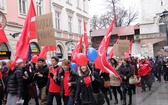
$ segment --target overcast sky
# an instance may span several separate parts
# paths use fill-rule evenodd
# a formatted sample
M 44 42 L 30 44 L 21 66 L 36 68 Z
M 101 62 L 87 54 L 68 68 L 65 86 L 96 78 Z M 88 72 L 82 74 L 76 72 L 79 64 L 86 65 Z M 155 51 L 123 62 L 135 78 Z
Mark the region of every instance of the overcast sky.
M 107 0 L 90 0 L 89 3 L 89 12 L 91 16 L 96 15 L 102 14 L 105 10 L 106 9 L 105 2 Z M 134 6 L 134 5 L 138 6 L 139 2 L 138 4 L 139 0 L 121 0 L 121 4 L 126 8 L 129 8 L 130 4 Z

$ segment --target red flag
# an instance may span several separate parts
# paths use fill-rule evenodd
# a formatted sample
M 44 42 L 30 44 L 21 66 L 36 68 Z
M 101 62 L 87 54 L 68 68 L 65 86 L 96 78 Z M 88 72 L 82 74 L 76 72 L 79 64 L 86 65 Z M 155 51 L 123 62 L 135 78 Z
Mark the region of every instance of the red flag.
M 129 54 L 132 54 L 132 39 L 129 44 Z
M 81 52 L 82 48 L 82 36 L 81 36 L 79 41 L 76 46 L 72 52 L 71 57 L 71 62 L 75 62 L 75 57 L 77 54 Z
M 56 46 L 45 46 L 47 47 L 47 51 L 52 51 L 56 50 Z
M 109 57 L 112 58 L 114 53 L 114 48 L 112 47 L 111 51 L 109 53 Z M 120 36 L 118 36 L 118 38 L 115 43 L 116 44 L 118 44 L 119 39 L 120 41 Z
M 17 41 L 16 48 L 16 52 L 14 61 L 11 66 L 12 70 L 13 69 L 16 63 L 16 61 L 18 58 L 22 58 L 25 62 L 27 60 L 29 47 L 29 42 L 32 37 L 31 38 L 32 26 L 31 28 L 33 20 L 35 17 L 35 11 L 33 1 L 31 0 L 30 6 L 28 12 L 28 13 L 23 26 L 21 32 L 19 36 L 19 40 Z
M 88 38 L 86 28 L 86 24 L 84 20 L 83 19 L 84 29 L 84 37 L 85 49 L 87 55 L 88 45 Z
M 113 74 L 119 78 L 120 78 L 121 82 L 123 80 L 121 78 L 116 71 L 111 65 L 108 61 L 106 55 L 106 50 L 107 50 L 110 39 L 111 34 L 113 27 L 114 23 L 114 19 L 111 24 L 110 25 L 110 26 L 107 31 L 107 32 L 104 37 L 102 41 L 99 46 L 98 51 L 98 56 L 96 60 L 95 61 L 95 67 L 103 71 L 104 72 L 108 73 Z
M 47 51 L 48 48 L 46 46 L 44 47 L 43 47 L 39 55 L 39 57 L 41 57 L 45 59 L 46 59 Z
M 39 57 L 41 57 L 45 59 L 46 61 L 46 56 L 48 51 L 52 51 L 56 50 L 56 46 L 47 46 L 43 47 L 39 55 Z
M 0 72 L 0 80 L 3 76 L 1 70 Z
M 8 40 L 3 29 L 1 23 L 0 25 L 0 42 L 8 42 Z

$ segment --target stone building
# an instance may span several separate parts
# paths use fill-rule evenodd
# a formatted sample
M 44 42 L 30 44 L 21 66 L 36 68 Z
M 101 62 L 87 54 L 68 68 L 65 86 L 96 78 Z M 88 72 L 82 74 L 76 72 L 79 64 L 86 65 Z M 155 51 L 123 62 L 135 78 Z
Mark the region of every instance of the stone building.
M 166 10 L 168 10 L 168 0 L 140 0 L 139 4 L 140 4 L 139 12 L 140 16 L 140 21 L 139 25 L 140 29 L 140 35 L 135 36 L 134 38 L 137 43 L 139 42 L 140 48 L 140 54 L 144 54 L 142 55 L 153 57 L 158 54 L 158 51 L 164 46 L 166 46 L 166 30 L 165 23 L 163 23 L 163 16 L 161 19 L 162 12 Z
M 168 24 L 168 11 L 167 12 L 167 17 L 166 15 L 167 21 L 164 20 L 164 17 L 161 17 L 162 13 L 162 12 L 166 12 L 168 9 L 168 0 L 139 0 L 138 7 L 139 5 L 139 24 L 134 27 L 139 27 L 137 28 L 132 29 L 132 32 L 134 29 L 135 33 L 129 34 L 130 27 L 126 27 L 129 28 L 123 27 L 123 30 L 120 31 L 126 34 L 122 35 L 123 39 L 125 39 L 124 36 L 129 36 L 130 39 L 133 40 L 133 46 L 132 55 L 142 55 L 148 57 L 153 57 L 156 55 L 158 55 L 158 51 L 167 45 L 166 35 L 166 28 L 168 32 L 168 26 L 167 29 L 166 27 Z M 106 29 L 102 30 L 99 30 L 91 32 L 92 39 L 95 44 L 93 47 L 98 47 L 98 46 L 106 31 L 105 31 Z M 110 50 L 114 43 L 116 41 L 118 36 L 122 36 L 120 34 L 115 31 L 121 28 L 122 27 L 117 27 L 118 29 L 114 29 L 112 33 L 111 40 L 109 47 Z M 128 30 L 126 31 L 124 31 L 124 30 Z M 164 23 L 167 23 L 167 25 L 166 24 Z

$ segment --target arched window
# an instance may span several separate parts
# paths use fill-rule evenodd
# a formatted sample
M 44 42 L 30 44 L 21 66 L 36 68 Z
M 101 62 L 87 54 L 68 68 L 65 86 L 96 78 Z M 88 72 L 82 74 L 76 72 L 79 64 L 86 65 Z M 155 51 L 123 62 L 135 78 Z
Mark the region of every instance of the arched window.
M 31 44 L 30 42 L 30 45 L 32 53 L 39 53 L 40 51 L 39 47 L 36 43 L 32 42 Z
M 60 58 L 62 58 L 63 57 L 62 48 L 60 45 L 57 45 L 56 52 L 56 56 Z
M 74 44 L 70 44 L 68 47 L 68 53 L 72 53 L 73 49 L 75 48 Z
M 162 17 L 160 18 L 159 23 L 159 31 L 162 33 L 166 33 L 166 26 L 168 26 L 168 25 L 165 24 L 168 24 L 168 15 L 164 17 Z
M 9 50 L 6 44 L 4 43 L 0 43 L 0 51 L 9 51 Z

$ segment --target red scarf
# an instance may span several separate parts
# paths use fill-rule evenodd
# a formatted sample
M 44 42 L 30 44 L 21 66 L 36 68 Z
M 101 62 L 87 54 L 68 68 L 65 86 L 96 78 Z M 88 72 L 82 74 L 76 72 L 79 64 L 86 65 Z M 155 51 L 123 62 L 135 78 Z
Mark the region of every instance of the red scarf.
M 86 76 L 85 78 L 84 76 L 84 82 L 87 88 L 90 84 L 91 82 L 91 80 L 90 76 Z

